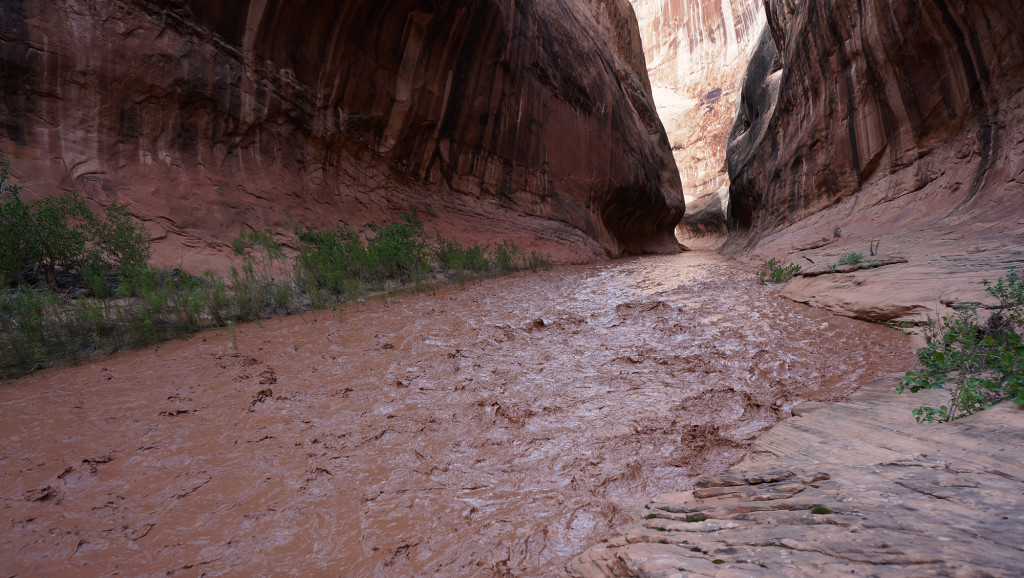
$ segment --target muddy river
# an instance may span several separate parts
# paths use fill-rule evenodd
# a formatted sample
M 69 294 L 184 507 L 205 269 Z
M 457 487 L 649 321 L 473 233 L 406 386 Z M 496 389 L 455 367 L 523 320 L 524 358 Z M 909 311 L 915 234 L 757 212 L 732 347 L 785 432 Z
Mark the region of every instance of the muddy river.
M 529 273 L 279 319 L 201 335 L 68 368 L 44 371 L 0 387 L 0 575 L 318 575 L 341 576 L 474 575 L 552 575 L 582 549 L 615 533 L 652 494 L 688 488 L 697 475 L 738 462 L 750 441 L 804 400 L 836 399 L 886 373 L 911 367 L 914 358 L 904 337 L 892 330 L 831 315 L 783 300 L 757 282 L 749 268 L 711 253 L 691 253 Z

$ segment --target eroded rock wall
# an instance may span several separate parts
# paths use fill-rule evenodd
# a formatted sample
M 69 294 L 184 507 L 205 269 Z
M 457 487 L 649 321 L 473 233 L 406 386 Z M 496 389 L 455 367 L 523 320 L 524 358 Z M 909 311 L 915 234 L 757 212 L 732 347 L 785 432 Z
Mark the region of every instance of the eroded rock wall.
M 921 317 L 942 302 L 978 296 L 981 278 L 995 278 L 1020 259 L 1017 249 L 1024 239 L 1024 11 L 1013 0 L 934 0 L 884 1 L 772 0 L 766 3 L 768 24 L 744 78 L 741 103 L 729 143 L 731 252 L 753 251 L 758 258 L 774 256 L 819 269 L 852 252 L 885 260 L 906 259 L 906 264 L 844 276 L 824 275 L 800 280 L 788 289 L 789 296 L 863 318 Z M 880 255 L 870 254 L 872 242 L 880 243 Z
M 954 208 L 1000 188 L 1021 173 L 1013 151 L 1023 123 L 1016 98 L 1024 81 L 1024 17 L 1014 1 L 955 2 L 924 0 L 896 3 L 875 0 L 861 3 L 808 0 L 804 2 L 771 2 L 769 41 L 762 43 L 745 79 L 743 99 L 729 151 L 734 221 L 737 227 L 753 227 L 762 234 L 787 221 L 797 220 L 862 190 L 878 188 L 880 181 L 902 177 L 901 170 L 913 165 L 917 174 L 908 188 L 921 190 L 943 173 L 954 169 L 963 179 L 947 188 Z
M 77 188 L 101 207 L 117 199 L 150 224 L 164 258 L 189 260 L 216 255 L 241 227 L 282 227 L 288 220 L 314 227 L 381 221 L 415 205 L 429 227 L 469 242 L 511 239 L 569 262 L 626 254 L 677 250 L 672 231 L 682 214 L 681 193 L 666 135 L 654 111 L 632 11 L 626 0 L 462 3 L 424 0 L 335 2 L 144 0 L 71 1 L 21 0 L 0 4 L 0 147 L 30 196 Z
M 673 154 L 679 170 L 688 208 L 681 230 L 685 235 L 724 232 L 725 223 L 720 201 L 729 183 L 725 159 L 728 134 L 733 122 L 740 81 L 753 48 L 765 23 L 765 14 L 761 0 L 631 0 L 636 11 L 656 104 L 673 145 Z

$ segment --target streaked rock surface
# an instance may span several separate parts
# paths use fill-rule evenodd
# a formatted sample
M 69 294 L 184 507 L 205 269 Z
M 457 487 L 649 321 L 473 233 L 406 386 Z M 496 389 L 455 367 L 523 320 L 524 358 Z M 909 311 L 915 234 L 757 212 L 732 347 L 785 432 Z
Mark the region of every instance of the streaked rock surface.
M 227 249 L 226 243 L 243 227 L 284 227 L 290 220 L 313 227 L 379 222 L 415 205 L 430 227 L 463 241 L 513 240 L 564 261 L 584 261 L 626 254 L 678 250 L 672 231 L 682 214 L 682 198 L 669 144 L 653 106 L 634 15 L 626 0 L 590 1 L 436 3 L 418 0 L 395 2 L 133 0 L 125 2 L 21 0 L 0 4 L 0 147 L 30 198 L 76 188 L 101 207 L 118 200 L 148 222 L 163 260 L 195 266 Z
M 731 252 L 759 262 L 773 256 L 808 268 L 836 263 L 844 254 L 857 253 L 869 258 L 872 244 L 907 260 L 905 264 L 799 279 L 786 288 L 786 296 L 840 313 L 868 319 L 916 321 L 947 313 L 945 302 L 983 298 L 981 279 L 997 279 L 1010 266 L 1024 265 L 1019 249 L 1024 239 L 1024 19 L 1018 3 L 1008 0 L 827 2 L 823 0 L 774 0 L 767 2 L 769 23 L 744 76 L 743 96 L 729 144 Z

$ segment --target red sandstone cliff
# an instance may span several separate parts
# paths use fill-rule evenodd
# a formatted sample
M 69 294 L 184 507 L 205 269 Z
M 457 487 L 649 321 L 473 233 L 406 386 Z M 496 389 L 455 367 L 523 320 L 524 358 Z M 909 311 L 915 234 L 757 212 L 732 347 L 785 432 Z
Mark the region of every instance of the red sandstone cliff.
M 999 277 L 1009 265 L 1024 263 L 1024 97 L 1024 12 L 1014 0 L 932 0 L 886 1 L 767 0 L 769 24 L 746 72 L 738 115 L 729 143 L 731 252 L 753 251 L 753 258 L 782 257 L 820 275 L 800 278 L 785 288 L 789 297 L 867 319 L 918 319 L 952 301 L 984 299 L 980 279 Z M 878 261 L 907 261 L 901 264 L 839 274 L 826 274 L 840 256 L 855 251 L 868 257 L 872 239 L 879 244 Z
M 790 298 L 863 319 L 915 321 L 960 301 L 989 301 L 980 280 L 1001 277 L 1009 266 L 1024 267 L 1024 11 L 1016 0 L 765 0 L 767 21 L 745 73 L 740 103 L 727 150 L 730 188 L 728 252 L 756 262 L 773 256 L 802 265 L 805 273 L 782 290 Z M 996 468 L 1021 452 L 1012 433 L 1022 417 L 1018 408 L 1002 406 L 928 432 L 914 427 L 909 410 L 923 400 L 897 397 L 892 376 L 857 394 L 851 404 L 799 406 L 796 416 L 760 440 L 738 467 L 697 481 L 694 489 L 653 499 L 621 536 L 591 548 L 568 564 L 570 576 L 753 576 L 1018 574 L 1020 550 L 1007 545 L 1005 536 L 1019 534 L 1020 522 L 1013 518 L 1021 480 Z M 835 267 L 841 255 L 863 254 L 864 264 Z M 1006 512 L 989 506 L 999 501 L 1012 504 Z M 950 479 L 950 475 L 967 475 L 971 481 Z
M 677 249 L 672 232 L 682 213 L 681 190 L 666 136 L 653 107 L 634 17 L 627 1 L 562 0 L 532 3 L 487 1 L 464 3 L 411 0 L 394 2 L 134 0 L 102 2 L 23 0 L 0 3 L 0 149 L 31 196 L 76 188 L 101 206 L 117 199 L 150 224 L 163 259 L 191 263 L 216 254 L 241 227 L 281 226 L 289 218 L 308 226 L 332 226 L 340 220 L 356 225 L 392 217 L 409 206 L 417 206 L 429 226 L 462 240 L 483 241 L 508 238 L 568 261 Z
M 725 217 L 723 201 L 727 200 L 728 180 L 725 158 L 726 145 L 734 117 L 741 78 L 765 21 L 762 0 L 631 0 L 636 11 L 656 104 L 673 146 L 673 154 L 680 172 L 688 212 L 680 231 L 685 237 L 693 234 L 724 233 Z

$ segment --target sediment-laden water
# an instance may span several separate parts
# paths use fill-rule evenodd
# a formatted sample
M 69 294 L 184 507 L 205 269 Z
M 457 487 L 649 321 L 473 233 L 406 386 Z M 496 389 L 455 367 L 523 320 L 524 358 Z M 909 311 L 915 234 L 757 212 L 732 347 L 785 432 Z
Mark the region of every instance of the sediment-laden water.
M 840 318 L 780 299 L 743 266 L 712 253 L 689 253 L 530 273 L 242 326 L 235 334 L 225 329 L 75 367 L 49 370 L 0 387 L 0 575 L 110 574 L 403 576 L 408 575 L 551 575 L 587 546 L 611 535 L 652 494 L 688 488 L 696 475 L 723 468 L 741 458 L 746 445 L 803 399 L 835 399 L 883 374 L 910 368 L 914 358 L 902 334 L 877 326 Z

